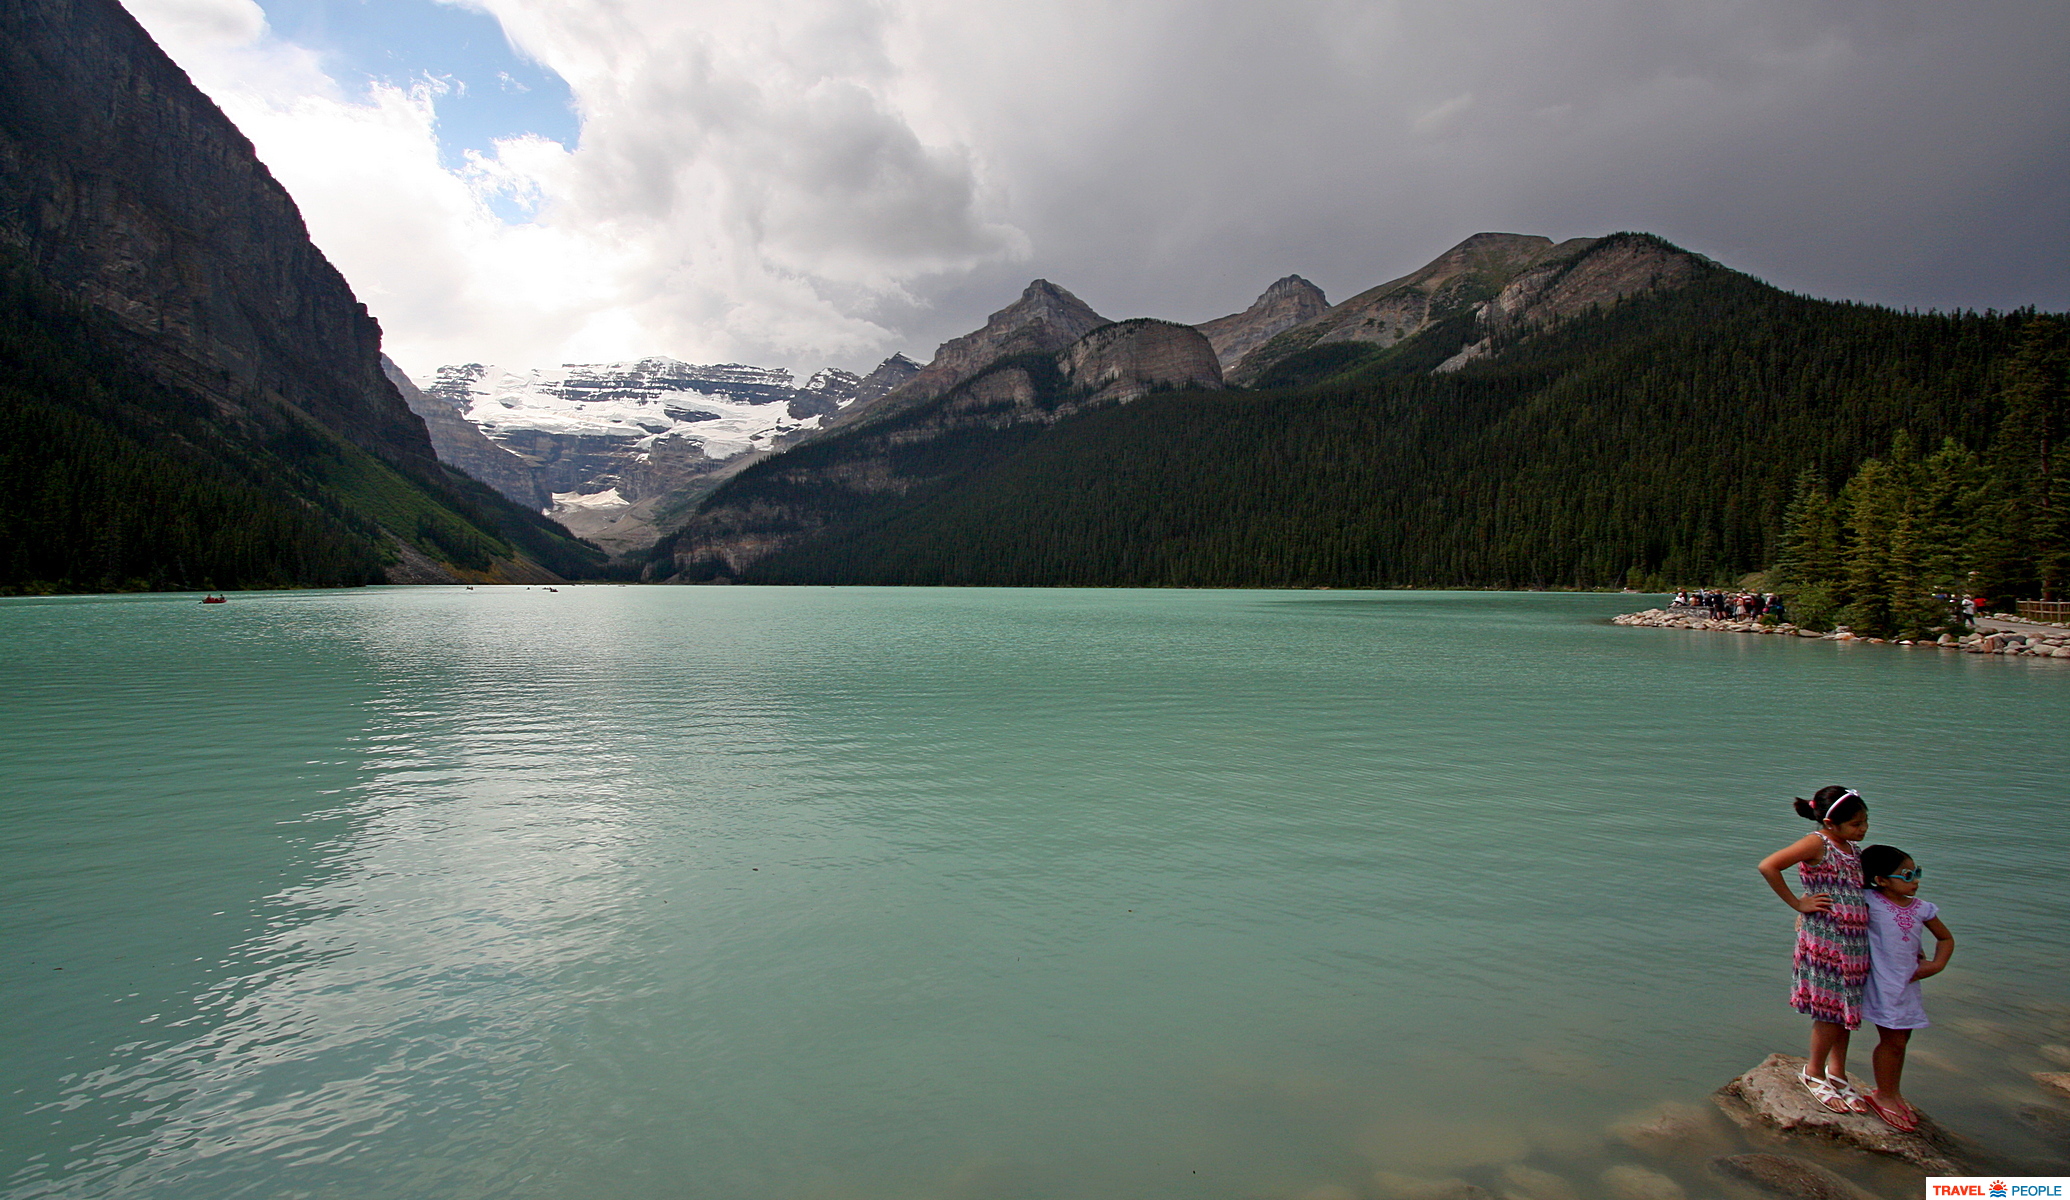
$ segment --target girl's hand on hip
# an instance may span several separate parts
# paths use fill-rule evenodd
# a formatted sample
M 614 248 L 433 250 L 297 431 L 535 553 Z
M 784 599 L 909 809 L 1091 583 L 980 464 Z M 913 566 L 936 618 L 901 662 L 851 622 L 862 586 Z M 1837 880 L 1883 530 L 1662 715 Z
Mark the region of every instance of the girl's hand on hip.
M 1921 980 L 1937 974 L 1945 969 L 1945 964 L 1930 962 L 1923 962 L 1916 969 L 1912 977 L 1913 981 Z
M 1832 898 L 1830 894 L 1818 893 L 1800 897 L 1793 906 L 1798 912 L 1806 914 L 1829 911 L 1832 906 Z

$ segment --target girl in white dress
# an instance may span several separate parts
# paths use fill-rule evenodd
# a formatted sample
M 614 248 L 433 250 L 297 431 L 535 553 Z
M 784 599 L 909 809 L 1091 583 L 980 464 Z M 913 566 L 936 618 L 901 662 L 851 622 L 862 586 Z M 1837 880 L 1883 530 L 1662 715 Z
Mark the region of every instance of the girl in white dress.
M 1862 1018 L 1876 1025 L 1880 1039 L 1872 1057 L 1877 1089 L 1867 1098 L 1870 1109 L 1895 1129 L 1910 1131 L 1917 1127 L 1917 1114 L 1904 1100 L 1899 1087 L 1911 1030 L 1928 1026 L 1919 981 L 1942 971 L 1952 956 L 1954 940 L 1933 903 L 1916 898 L 1923 872 L 1905 852 L 1887 845 L 1872 845 L 1861 850 L 1860 859 L 1869 912 L 1868 934 L 1870 966 L 1861 1004 Z M 1922 927 L 1934 935 L 1937 947 L 1931 961 L 1923 953 L 1919 931 Z

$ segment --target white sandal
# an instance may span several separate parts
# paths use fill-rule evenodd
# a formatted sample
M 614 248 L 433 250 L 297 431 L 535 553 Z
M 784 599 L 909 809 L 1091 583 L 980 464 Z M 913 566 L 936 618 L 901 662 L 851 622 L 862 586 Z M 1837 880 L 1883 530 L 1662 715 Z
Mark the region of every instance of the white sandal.
M 1846 1107 L 1846 1111 L 1857 1115 L 1866 1114 L 1871 1111 L 1868 1098 L 1854 1088 L 1846 1078 L 1828 1075 L 1826 1079 L 1830 1087 Z
M 1849 1106 L 1835 1087 L 1829 1076 L 1813 1077 L 1801 1070 L 1799 1076 L 1800 1082 L 1821 1106 L 1832 1112 L 1843 1114 L 1850 1112 Z

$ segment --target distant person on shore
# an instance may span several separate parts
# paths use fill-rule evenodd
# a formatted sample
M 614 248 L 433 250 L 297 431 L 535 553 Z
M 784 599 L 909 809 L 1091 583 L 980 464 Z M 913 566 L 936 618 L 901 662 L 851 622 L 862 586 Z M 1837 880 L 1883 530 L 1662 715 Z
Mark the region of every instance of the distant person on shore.
M 1862 1017 L 1876 1026 L 1880 1037 L 1872 1059 L 1877 1088 L 1866 1098 L 1870 1109 L 1896 1130 L 1913 1131 L 1919 1118 L 1899 1090 L 1911 1030 L 1928 1026 L 1919 981 L 1943 971 L 1951 957 L 1955 944 L 1934 903 L 1916 898 L 1923 872 L 1906 853 L 1889 845 L 1872 845 L 1861 850 L 1860 861 L 1868 896 L 1870 969 L 1863 993 Z M 1936 938 L 1936 952 L 1930 961 L 1924 955 L 1918 930 L 1923 926 Z
M 1811 800 L 1795 799 L 1794 810 L 1819 828 L 1762 860 L 1757 868 L 1777 895 L 1798 914 L 1791 1007 L 1813 1018 L 1808 1061 L 1800 1076 L 1802 1084 L 1824 1108 L 1838 1113 L 1867 1113 L 1869 1103 L 1847 1080 L 1845 1062 L 1850 1034 L 1860 1023 L 1862 998 L 1870 966 L 1868 939 L 1869 914 L 1856 844 L 1868 831 L 1866 804 L 1855 790 L 1835 785 L 1821 788 Z M 1806 893 L 1800 897 L 1792 891 L 1782 872 L 1795 864 Z

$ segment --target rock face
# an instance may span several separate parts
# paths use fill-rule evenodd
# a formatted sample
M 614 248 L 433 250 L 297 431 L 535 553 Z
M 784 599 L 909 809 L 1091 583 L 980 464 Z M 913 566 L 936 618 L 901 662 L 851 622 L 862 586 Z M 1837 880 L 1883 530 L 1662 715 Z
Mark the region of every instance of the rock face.
M 495 489 L 507 498 L 534 511 L 543 511 L 551 506 L 551 498 L 541 486 L 532 465 L 494 443 L 450 405 L 428 396 L 384 355 L 380 359 L 385 376 L 393 383 L 409 408 L 423 420 L 438 459 Z
M 1658 288 L 1676 286 L 1706 267 L 1706 261 L 1650 236 L 1622 234 L 1600 239 L 1582 238 L 1556 243 L 1542 236 L 1483 232 L 1472 236 L 1413 273 L 1361 293 L 1291 327 L 1250 351 L 1228 374 L 1232 383 L 1253 384 L 1279 362 L 1314 348 L 1351 342 L 1386 349 L 1452 318 L 1470 319 L 1469 336 L 1439 370 L 1453 370 L 1490 352 L 1496 339 Z
M 0 240 L 25 254 L 45 279 L 115 317 L 130 339 L 129 352 L 147 371 L 209 399 L 227 420 L 250 420 L 259 398 L 282 400 L 380 457 L 424 471 L 436 471 L 425 429 L 380 371 L 378 327 L 338 272 L 309 241 L 296 205 L 255 156 L 252 146 L 114 0 L 0 0 Z
M 1221 388 L 1221 369 L 1209 339 L 1192 327 L 1150 319 L 1140 319 L 1105 326 L 1084 335 L 1060 356 L 1059 363 L 1066 377 L 1094 403 L 1132 400 L 1159 388 L 1186 387 Z
M 1066 348 L 1085 334 L 1110 323 L 1070 292 L 1041 278 L 1031 282 L 1016 302 L 992 314 L 982 328 L 940 345 L 932 361 L 884 398 L 877 409 L 885 411 L 931 400 L 1005 358 L 1032 353 L 1053 354 Z M 840 426 L 853 420 L 832 422 Z
M 307 235 L 297 208 L 228 118 L 187 79 L 115 0 L 0 0 L 0 244 L 50 289 L 83 306 L 91 336 L 121 361 L 121 369 L 166 390 L 168 415 L 205 424 L 206 436 L 184 439 L 199 461 L 268 487 L 296 510 L 320 513 L 400 581 L 442 576 L 485 581 L 556 578 L 530 555 L 582 570 L 596 559 L 532 511 L 519 511 L 439 465 L 426 429 L 382 369 L 379 327 Z M 163 514 L 139 512 L 138 524 L 152 529 Z
M 1921 1111 L 1916 1133 L 1900 1132 L 1873 1115 L 1833 1113 L 1816 1102 L 1797 1079 L 1806 1059 L 1774 1053 L 1757 1066 L 1718 1090 L 1713 1099 L 1727 1116 L 1742 1127 L 1809 1139 L 1832 1146 L 1897 1159 L 1936 1175 L 1963 1175 L 1964 1160 L 1970 1157 L 1961 1143 Z M 1856 1080 L 1856 1086 L 1866 1093 L 1868 1088 Z
M 1290 275 L 1275 282 L 1246 310 L 1206 322 L 1195 327 L 1207 338 L 1214 349 L 1221 371 L 1228 372 L 1253 350 L 1284 331 L 1321 315 L 1328 307 L 1325 295 L 1319 287 L 1297 275 Z

